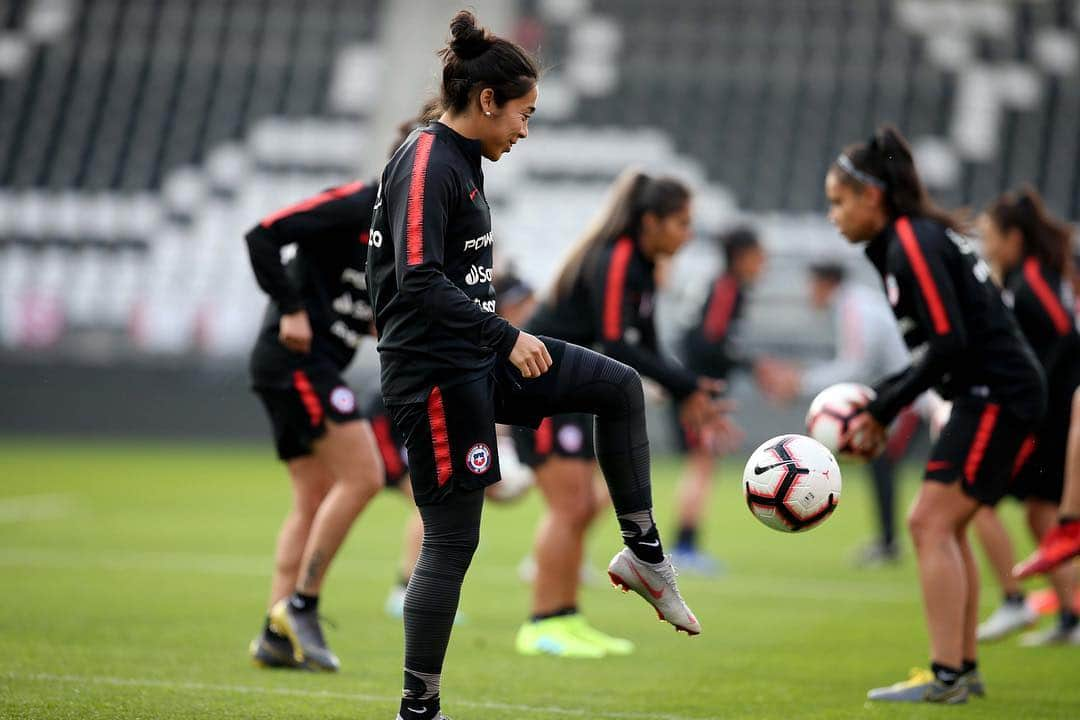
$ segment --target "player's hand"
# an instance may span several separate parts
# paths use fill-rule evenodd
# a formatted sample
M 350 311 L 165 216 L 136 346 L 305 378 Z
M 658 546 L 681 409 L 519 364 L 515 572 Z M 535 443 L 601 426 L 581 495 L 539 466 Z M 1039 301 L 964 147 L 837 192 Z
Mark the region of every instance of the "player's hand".
M 282 344 L 291 351 L 306 354 L 310 352 L 313 335 L 308 316 L 305 309 L 282 315 L 279 325 L 279 339 Z
M 855 455 L 868 459 L 872 459 L 880 455 L 887 445 L 887 437 L 886 428 L 882 425 L 869 413 L 864 411 L 855 416 L 849 423 L 847 432 L 840 439 L 840 447 L 850 447 Z
M 732 415 L 726 413 L 720 415 L 718 419 L 701 431 L 702 444 L 710 454 L 717 456 L 726 456 L 737 450 L 745 440 L 745 432 L 735 421 Z
M 718 422 L 724 414 L 732 411 L 735 406 L 734 400 L 714 398 L 711 392 L 699 388 L 683 400 L 679 410 L 679 416 L 682 423 L 692 430 L 699 431 L 704 427 Z
M 770 358 L 763 358 L 754 365 L 755 380 L 768 400 L 774 403 L 781 404 L 788 404 L 800 394 L 802 381 L 801 373 L 796 366 L 783 361 Z
M 727 383 L 723 380 L 707 377 L 700 377 L 698 380 L 698 389 L 704 392 L 714 398 L 719 398 L 727 388 Z
M 553 361 L 545 344 L 534 336 L 522 331 L 518 336 L 509 357 L 510 362 L 519 370 L 523 378 L 529 379 L 538 377 L 547 371 L 551 366 Z

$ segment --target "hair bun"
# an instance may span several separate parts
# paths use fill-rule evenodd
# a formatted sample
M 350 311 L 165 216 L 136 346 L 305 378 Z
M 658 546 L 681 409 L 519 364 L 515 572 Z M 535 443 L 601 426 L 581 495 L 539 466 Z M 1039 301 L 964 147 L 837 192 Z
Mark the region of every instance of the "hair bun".
M 481 55 L 491 46 L 492 42 L 486 29 L 477 25 L 477 20 L 474 14 L 466 10 L 462 10 L 455 15 L 450 25 L 451 39 L 449 48 L 455 56 L 462 60 L 467 60 L 475 58 Z

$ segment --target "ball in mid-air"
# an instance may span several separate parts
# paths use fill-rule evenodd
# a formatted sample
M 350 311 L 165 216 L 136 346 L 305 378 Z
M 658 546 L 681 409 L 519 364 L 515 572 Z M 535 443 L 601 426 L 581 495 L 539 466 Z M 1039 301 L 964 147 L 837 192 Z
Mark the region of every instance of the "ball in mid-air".
M 770 528 L 785 532 L 801 532 L 819 524 L 832 514 L 839 501 L 841 489 L 841 477 L 838 465 L 832 453 L 818 441 L 802 435 L 790 434 L 775 437 L 760 445 L 751 455 L 744 469 L 743 484 L 746 501 L 755 517 Z
M 876 395 L 870 387 L 856 383 L 839 383 L 822 390 L 812 401 L 806 416 L 806 425 L 808 434 L 834 453 L 848 453 L 852 450 L 847 443 L 841 443 L 841 439 L 847 431 L 850 421 L 863 410 Z

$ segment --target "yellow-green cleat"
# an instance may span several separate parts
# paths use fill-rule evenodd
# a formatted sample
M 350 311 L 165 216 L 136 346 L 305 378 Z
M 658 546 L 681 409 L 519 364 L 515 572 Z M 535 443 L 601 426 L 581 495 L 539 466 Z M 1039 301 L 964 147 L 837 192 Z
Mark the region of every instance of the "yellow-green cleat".
M 603 658 L 607 653 L 604 648 L 583 639 L 575 631 L 574 616 L 562 616 L 527 622 L 519 629 L 516 640 L 516 650 L 523 655 L 532 656 L 545 654 L 560 657 L 590 659 Z
M 582 614 L 574 614 L 564 618 L 569 626 L 572 633 L 586 642 L 602 648 L 606 654 L 624 656 L 632 654 L 635 648 L 634 643 L 629 640 L 609 635 L 591 626 Z

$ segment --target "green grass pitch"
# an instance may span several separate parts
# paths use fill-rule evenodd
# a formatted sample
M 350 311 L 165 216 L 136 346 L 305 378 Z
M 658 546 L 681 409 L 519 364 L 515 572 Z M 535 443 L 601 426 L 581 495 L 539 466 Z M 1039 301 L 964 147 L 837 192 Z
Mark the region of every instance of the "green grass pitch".
M 286 478 L 266 449 L 8 440 L 0 448 L 0 718 L 353 718 L 393 719 L 401 680 L 401 625 L 381 612 L 386 593 L 394 577 L 406 504 L 392 492 L 380 495 L 355 527 L 327 582 L 322 609 L 339 624 L 327 634 L 344 667 L 337 676 L 257 670 L 245 653 L 262 615 L 274 537 L 289 498 Z M 842 503 L 834 517 L 807 535 L 783 535 L 756 523 L 743 504 L 734 463 L 718 481 L 706 534 L 708 547 L 727 561 L 729 574 L 712 582 L 685 577 L 681 588 L 703 623 L 704 635 L 690 639 L 659 621 L 640 599 L 615 592 L 605 581 L 584 590 L 583 608 L 597 627 L 633 639 L 639 648 L 632 657 L 585 661 L 519 657 L 513 650 L 513 635 L 527 611 L 528 593 L 514 569 L 529 548 L 539 505 L 535 494 L 513 507 L 486 507 L 482 543 L 463 591 L 462 608 L 469 621 L 455 630 L 443 680 L 444 708 L 455 720 L 595 718 L 654 720 L 717 718 L 1080 718 L 1080 648 L 1023 649 L 1013 639 L 984 648 L 981 659 L 990 697 L 952 708 L 867 706 L 866 689 L 899 680 L 927 660 L 927 645 L 911 550 L 900 567 L 858 572 L 849 566 L 850 550 L 872 530 L 868 488 L 860 469 L 847 467 Z M 661 530 L 671 529 L 671 500 L 678 464 L 662 460 L 656 463 L 656 500 Z M 599 572 L 621 543 L 610 516 L 596 526 L 589 544 L 589 561 Z M 984 612 L 994 605 L 999 593 L 987 582 L 983 596 Z M 905 500 L 917 486 L 910 472 L 903 487 Z M 1017 528 L 1020 514 L 1010 505 L 1006 519 Z M 1023 553 L 1031 543 L 1018 532 Z

